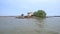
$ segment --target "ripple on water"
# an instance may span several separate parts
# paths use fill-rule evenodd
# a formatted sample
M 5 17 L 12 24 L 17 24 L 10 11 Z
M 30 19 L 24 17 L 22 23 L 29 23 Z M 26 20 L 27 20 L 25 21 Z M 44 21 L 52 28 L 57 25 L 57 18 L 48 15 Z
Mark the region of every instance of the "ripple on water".
M 15 19 L 11 17 L 11 18 L 9 17 L 9 18 L 4 18 L 2 17 L 0 18 L 0 34 L 60 34 L 58 32 L 55 31 L 50 31 L 50 29 L 55 28 L 57 26 L 56 24 L 52 23 L 52 21 L 56 22 L 55 21 L 60 21 L 60 20 L 56 20 L 56 18 L 53 18 L 53 20 L 51 20 L 51 18 L 48 18 L 48 19 L 43 19 L 43 20 L 40 20 L 40 22 L 38 22 L 38 20 L 35 19 Z M 46 28 L 49 28 L 49 30 L 48 29 L 44 29 L 46 27 Z M 51 25 L 55 27 L 50 27 Z M 60 25 L 59 23 L 57 23 L 58 25 Z M 60 27 L 60 26 L 57 27 L 59 29 L 58 27 Z M 56 26 L 54 26 L 55 24 Z M 58 19 L 58 18 L 57 19 Z M 55 20 L 55 21 L 54 20 Z M 47 24 L 46 23 L 47 23 Z M 47 24 L 48 24 L 48 25 Z M 54 24 L 54 25 L 53 24 Z M 47 26 L 46 26 L 47 25 Z

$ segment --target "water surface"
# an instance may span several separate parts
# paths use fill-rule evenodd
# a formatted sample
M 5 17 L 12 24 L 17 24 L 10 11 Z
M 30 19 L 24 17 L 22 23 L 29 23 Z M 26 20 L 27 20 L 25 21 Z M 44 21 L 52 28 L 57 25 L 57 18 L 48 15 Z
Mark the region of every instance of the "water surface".
M 33 18 L 23 19 L 17 19 L 13 17 L 0 17 L 0 34 L 60 34 L 60 17 L 55 17 L 42 19 L 38 20 Z

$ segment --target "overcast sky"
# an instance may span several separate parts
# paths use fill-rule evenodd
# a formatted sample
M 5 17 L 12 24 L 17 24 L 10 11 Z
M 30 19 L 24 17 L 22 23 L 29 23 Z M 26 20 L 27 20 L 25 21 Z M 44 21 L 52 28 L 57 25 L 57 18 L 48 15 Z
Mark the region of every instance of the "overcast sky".
M 26 13 L 30 11 L 33 12 L 39 10 L 44 10 L 47 14 L 47 16 L 58 16 L 59 15 L 60 17 L 60 0 L 0 0 L 0 16 L 15 16 L 19 15 L 23 13 L 26 15 L 28 14 Z

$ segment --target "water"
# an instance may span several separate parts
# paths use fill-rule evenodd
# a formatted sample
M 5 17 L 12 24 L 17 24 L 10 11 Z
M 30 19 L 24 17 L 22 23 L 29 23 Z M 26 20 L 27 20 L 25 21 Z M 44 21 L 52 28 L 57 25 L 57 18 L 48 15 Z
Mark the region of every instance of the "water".
M 49 18 L 41 19 L 38 20 L 33 18 L 29 18 L 27 19 L 28 18 L 24 19 L 17 19 L 13 17 L 0 17 L 0 34 L 60 34 L 60 17 L 53 17 Z

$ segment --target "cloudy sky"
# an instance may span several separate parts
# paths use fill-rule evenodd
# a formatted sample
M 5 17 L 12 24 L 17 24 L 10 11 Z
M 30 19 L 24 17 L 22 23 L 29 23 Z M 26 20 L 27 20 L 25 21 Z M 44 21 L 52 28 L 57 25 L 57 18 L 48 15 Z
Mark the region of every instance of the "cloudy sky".
M 37 10 L 44 10 L 47 14 L 47 16 L 58 16 L 59 15 L 60 17 L 60 0 L 0 0 L 0 16 L 15 16 L 19 15 L 23 13 L 26 15 L 28 14 L 26 13 L 30 11 L 33 12 Z

